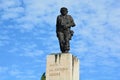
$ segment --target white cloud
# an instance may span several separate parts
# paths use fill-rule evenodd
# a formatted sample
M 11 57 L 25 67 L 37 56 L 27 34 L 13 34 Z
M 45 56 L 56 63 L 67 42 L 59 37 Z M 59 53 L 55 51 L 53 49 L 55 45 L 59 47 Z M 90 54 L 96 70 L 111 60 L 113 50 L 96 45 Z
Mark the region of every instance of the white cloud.
M 22 14 L 24 12 L 24 8 L 20 7 L 12 7 L 14 8 L 10 8 L 4 9 L 4 10 L 3 14 L 1 18 L 4 20 L 5 19 L 15 19 L 21 16 L 21 12 Z
M 20 0 L 5 0 L 7 1 L 2 0 L 0 1 L 1 3 L 0 8 L 1 8 L 5 9 L 9 7 L 13 7 L 21 5 Z
M 5 35 L 9 32 L 7 30 L 1 29 L 0 36 L 0 46 L 4 46 L 8 44 L 9 44 L 10 37 L 7 35 Z
M 0 74 L 4 74 L 3 73 L 7 72 L 8 68 L 9 67 L 6 67 L 0 66 Z
M 20 51 L 20 56 L 24 57 L 28 57 L 37 58 L 36 60 L 35 58 L 35 63 L 41 63 L 40 68 L 46 67 L 45 66 L 45 56 L 44 58 L 42 57 L 49 53 L 58 52 L 59 50 L 59 46 L 55 31 L 55 28 L 56 16 L 59 15 L 59 10 L 62 6 L 66 6 L 69 10 L 69 15 L 70 13 L 73 17 L 75 21 L 76 25 L 73 29 L 75 33 L 73 38 L 71 42 L 71 51 L 73 55 L 77 55 L 80 60 L 81 60 L 81 64 L 83 71 L 83 73 L 87 71 L 86 68 L 90 70 L 88 70 L 91 74 L 95 74 L 97 73 L 102 69 L 103 69 L 105 73 L 111 69 L 110 73 L 114 72 L 116 70 L 114 68 L 118 69 L 119 64 L 120 50 L 119 44 L 120 45 L 119 37 L 120 33 L 120 29 L 119 25 L 120 21 L 120 14 L 119 16 L 120 9 L 119 2 L 116 0 L 80 0 L 72 0 L 68 1 L 64 0 L 56 0 L 58 1 L 52 0 L 47 1 L 39 0 L 25 0 L 21 2 L 20 0 L 5 0 L 7 1 L 2 0 L 2 5 L 0 5 L 0 11 L 3 7 L 3 12 L 0 12 L 1 17 L 1 21 L 4 20 L 9 20 L 10 19 L 14 22 L 8 26 L 5 27 L 12 28 L 18 27 L 22 32 L 27 33 L 27 31 L 31 32 L 31 34 L 32 38 L 29 38 L 23 35 L 20 39 L 16 40 L 15 44 L 16 44 L 14 49 L 10 52 L 15 52 Z M 14 69 L 10 71 L 10 74 L 13 75 L 17 76 L 17 78 L 21 78 L 23 77 L 24 79 L 35 78 L 35 77 L 32 71 L 26 71 L 24 72 L 18 69 Z M 2 39 L 7 39 L 10 37 L 5 36 L 3 37 L 0 35 Z M 24 76 L 25 72 L 27 72 L 28 76 Z M 0 23 L 0 24 L 5 26 L 5 22 L 2 23 L 4 24 Z M 3 40 L 0 44 L 1 46 L 4 42 Z M 36 42 L 34 39 L 31 39 L 34 38 L 39 41 Z M 97 70 L 99 65 L 100 66 L 99 70 Z M 38 59 L 39 56 L 41 60 Z M 1 68 L 0 68 L 1 71 L 3 69 Z M 24 40 L 23 42 L 21 41 Z M 32 63 L 27 63 L 30 64 Z M 37 68 L 39 67 L 38 65 Z M 42 70 L 44 69 L 39 69 Z
M 16 70 L 12 70 L 8 73 L 10 73 L 10 75 L 14 76 L 22 74 L 23 72 L 20 71 L 15 69 Z
M 39 49 L 37 49 L 37 45 L 33 44 L 26 44 L 20 48 L 22 51 L 23 52 L 19 54 L 20 56 L 33 57 L 33 58 L 36 57 L 41 57 L 44 53 L 44 51 Z
M 21 80 L 26 79 L 30 79 L 30 80 L 34 78 L 35 79 L 36 79 L 38 75 L 35 73 L 37 71 L 28 69 L 27 68 L 26 70 L 19 68 L 23 66 L 13 65 L 11 66 L 10 66 L 8 71 L 9 75 L 18 79 L 23 79 Z M 24 67 L 25 69 L 25 66 Z M 35 74 L 36 74 L 36 75 L 35 76 Z
M 31 52 L 27 51 L 23 54 L 20 54 L 20 56 L 24 56 L 33 57 L 40 56 L 45 53 L 41 50 L 35 50 L 33 51 L 29 51 Z
M 1 4 L 0 8 L 2 9 L 1 14 L 2 12 L 1 19 L 4 20 L 15 19 L 21 16 L 20 13 L 21 13 L 25 10 L 21 7 L 20 8 L 20 4 L 21 4 L 19 0 L 14 1 L 16 0 L 8 0 L 6 1 L 1 1 L 2 4 Z
M 9 43 L 9 41 L 4 40 L 0 40 L 0 47 L 3 46 L 10 44 Z

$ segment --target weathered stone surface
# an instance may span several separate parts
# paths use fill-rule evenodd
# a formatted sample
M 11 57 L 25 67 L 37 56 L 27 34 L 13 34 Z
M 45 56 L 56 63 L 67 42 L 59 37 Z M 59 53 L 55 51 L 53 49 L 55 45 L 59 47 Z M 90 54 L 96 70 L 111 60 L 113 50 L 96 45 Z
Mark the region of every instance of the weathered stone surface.
M 47 60 L 46 73 L 46 80 L 79 80 L 79 60 L 71 54 L 65 53 L 67 54 L 52 54 L 47 56 Z

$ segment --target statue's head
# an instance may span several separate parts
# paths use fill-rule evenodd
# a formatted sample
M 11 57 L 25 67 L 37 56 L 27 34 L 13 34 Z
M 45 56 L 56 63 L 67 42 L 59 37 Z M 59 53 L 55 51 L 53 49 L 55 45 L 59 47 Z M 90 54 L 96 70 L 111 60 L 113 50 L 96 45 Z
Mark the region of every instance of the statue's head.
M 62 7 L 60 10 L 60 12 L 63 16 L 67 14 L 68 13 L 68 9 L 66 7 Z

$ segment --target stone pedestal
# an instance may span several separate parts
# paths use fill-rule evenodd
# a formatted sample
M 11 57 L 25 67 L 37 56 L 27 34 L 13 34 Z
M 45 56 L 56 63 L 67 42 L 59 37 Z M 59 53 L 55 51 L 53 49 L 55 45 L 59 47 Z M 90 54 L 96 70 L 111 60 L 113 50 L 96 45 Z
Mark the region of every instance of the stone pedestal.
M 47 56 L 47 60 L 46 73 L 46 80 L 79 80 L 79 60 L 71 54 L 69 53 L 64 53 L 66 54 L 63 53 L 61 54 L 52 54 Z

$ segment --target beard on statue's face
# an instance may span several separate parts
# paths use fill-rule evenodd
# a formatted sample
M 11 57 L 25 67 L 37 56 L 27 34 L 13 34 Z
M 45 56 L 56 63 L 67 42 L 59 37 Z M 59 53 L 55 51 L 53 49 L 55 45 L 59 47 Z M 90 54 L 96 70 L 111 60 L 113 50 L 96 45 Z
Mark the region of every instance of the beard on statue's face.
M 62 11 L 61 12 L 61 13 L 63 16 L 67 14 L 67 12 L 68 11 L 64 10 Z
M 63 16 L 67 14 L 67 12 L 62 12 L 62 14 Z

